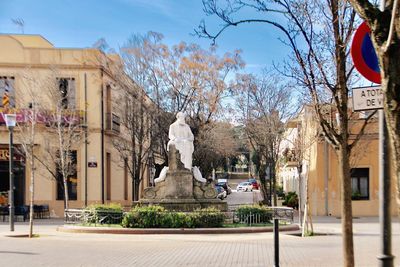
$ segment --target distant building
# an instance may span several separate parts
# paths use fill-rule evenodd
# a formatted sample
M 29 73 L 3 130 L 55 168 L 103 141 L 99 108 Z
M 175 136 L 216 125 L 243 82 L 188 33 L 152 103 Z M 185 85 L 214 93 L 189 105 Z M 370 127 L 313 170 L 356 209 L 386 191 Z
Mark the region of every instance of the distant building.
M 68 90 L 68 104 L 86 127 L 87 133 L 87 142 L 82 142 L 76 145 L 74 156 L 76 160 L 76 170 L 68 179 L 69 196 L 71 208 L 81 208 L 86 204 L 97 203 L 118 202 L 124 205 L 130 205 L 132 201 L 132 181 L 128 173 L 127 167 L 112 144 L 114 138 L 125 135 L 124 129 L 121 125 L 121 115 L 116 110 L 116 93 L 113 77 L 107 70 L 107 64 L 113 64 L 114 57 L 107 55 L 96 49 L 82 49 L 56 48 L 48 41 L 40 35 L 0 35 L 0 97 L 3 97 L 7 89 L 9 96 L 9 107 L 19 115 L 31 107 L 31 103 L 25 102 L 27 90 L 23 75 L 38 80 L 43 79 L 53 71 L 55 75 L 54 82 L 58 84 L 60 90 Z M 52 212 L 59 216 L 63 216 L 63 194 L 62 187 L 49 173 L 43 166 L 36 163 L 35 204 L 48 204 Z M 27 205 L 29 201 L 29 191 L 30 167 L 22 155 L 17 155 L 15 159 L 16 164 L 15 177 L 15 205 Z M 9 137 L 2 115 L 7 111 L 2 100 L 0 111 L 0 192 L 5 192 L 9 190 L 8 149 Z M 45 126 L 40 126 L 38 130 L 42 133 L 38 139 L 34 149 L 40 154 L 45 142 L 49 140 L 54 140 L 54 134 L 48 133 Z M 146 167 L 141 188 L 148 186 L 151 176 L 150 168 Z M 58 171 L 55 163 L 51 170 Z M 38 90 L 37 94 L 45 94 L 46 92 Z M 18 137 L 15 142 L 18 148 Z
M 341 205 L 340 182 L 338 174 L 338 161 L 335 151 L 320 134 L 319 126 L 311 106 L 305 106 L 296 119 L 289 122 L 286 132 L 286 140 L 282 142 L 282 157 L 279 170 L 279 178 L 285 191 L 295 191 L 300 195 L 302 210 L 307 196 L 311 215 L 322 215 L 341 216 Z M 373 118 L 360 141 L 354 149 L 350 162 L 353 199 L 352 204 L 353 216 L 377 216 L 379 207 L 378 193 L 379 187 L 378 136 L 378 127 L 377 118 Z M 365 112 L 355 112 L 349 123 L 351 133 L 350 137 L 351 141 L 366 118 Z M 395 215 L 395 181 L 393 178 L 392 211 Z M 335 112 L 328 108 L 327 112 L 332 119 L 331 123 L 337 123 Z

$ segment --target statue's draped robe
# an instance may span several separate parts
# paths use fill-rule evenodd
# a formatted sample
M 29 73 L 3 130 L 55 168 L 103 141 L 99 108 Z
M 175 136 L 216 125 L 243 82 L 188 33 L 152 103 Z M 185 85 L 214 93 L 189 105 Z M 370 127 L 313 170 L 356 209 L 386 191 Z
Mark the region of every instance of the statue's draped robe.
M 186 169 L 192 170 L 192 154 L 194 150 L 193 141 L 194 137 L 189 126 L 185 123 L 180 123 L 177 121 L 170 125 L 169 132 L 169 137 L 170 141 L 168 143 L 168 149 L 171 144 L 174 144 L 176 148 L 179 152 L 181 161 Z

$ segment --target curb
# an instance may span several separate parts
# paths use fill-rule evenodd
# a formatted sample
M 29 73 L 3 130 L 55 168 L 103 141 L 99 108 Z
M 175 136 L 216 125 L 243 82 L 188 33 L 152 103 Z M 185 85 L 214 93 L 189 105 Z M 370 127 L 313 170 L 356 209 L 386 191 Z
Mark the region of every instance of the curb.
M 63 226 L 57 227 L 57 231 L 61 232 L 70 233 L 82 233 L 105 234 L 136 234 L 140 235 L 147 234 L 229 234 L 250 233 L 254 233 L 273 232 L 273 227 L 254 227 L 232 228 L 181 228 L 177 229 L 151 228 L 145 228 L 141 229 L 137 228 L 134 229 L 130 228 L 120 228 L 98 227 L 93 227 L 71 226 L 65 225 Z M 298 225 L 291 225 L 287 226 L 280 226 L 279 229 L 280 232 L 292 231 L 296 231 L 300 229 Z
M 29 234 L 25 233 L 9 233 L 2 235 L 5 237 L 20 238 L 28 238 L 29 236 Z

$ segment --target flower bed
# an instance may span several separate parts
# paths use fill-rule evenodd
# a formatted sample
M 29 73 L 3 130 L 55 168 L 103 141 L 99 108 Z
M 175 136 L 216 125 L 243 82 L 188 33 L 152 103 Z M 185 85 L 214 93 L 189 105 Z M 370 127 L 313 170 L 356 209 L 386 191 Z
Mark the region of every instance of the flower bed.
M 201 228 L 222 227 L 225 217 L 223 213 L 216 209 L 211 208 L 198 210 L 193 212 L 185 213 L 183 212 L 167 211 L 161 206 L 149 206 L 147 207 L 135 207 L 130 212 L 126 213 L 122 221 L 122 226 L 125 228 Z

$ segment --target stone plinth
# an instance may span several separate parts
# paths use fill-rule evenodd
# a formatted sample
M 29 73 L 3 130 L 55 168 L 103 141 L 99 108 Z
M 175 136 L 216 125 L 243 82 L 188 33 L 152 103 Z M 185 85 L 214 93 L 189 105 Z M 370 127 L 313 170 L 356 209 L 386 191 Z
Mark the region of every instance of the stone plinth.
M 186 170 L 181 170 L 169 171 L 164 182 L 164 199 L 193 199 L 193 177 L 191 171 L 184 169 Z
M 226 202 L 216 198 L 217 194 L 216 189 L 210 184 L 200 182 L 194 179 L 192 172 L 184 167 L 180 159 L 179 151 L 176 150 L 174 145 L 171 145 L 169 149 L 169 168 L 164 180 L 155 184 L 155 187 L 149 187 L 144 189 L 144 198 L 138 201 L 137 204 L 142 205 L 158 205 L 162 206 L 168 210 L 183 211 L 193 211 L 197 209 L 214 207 L 222 211 L 227 211 L 227 204 Z

